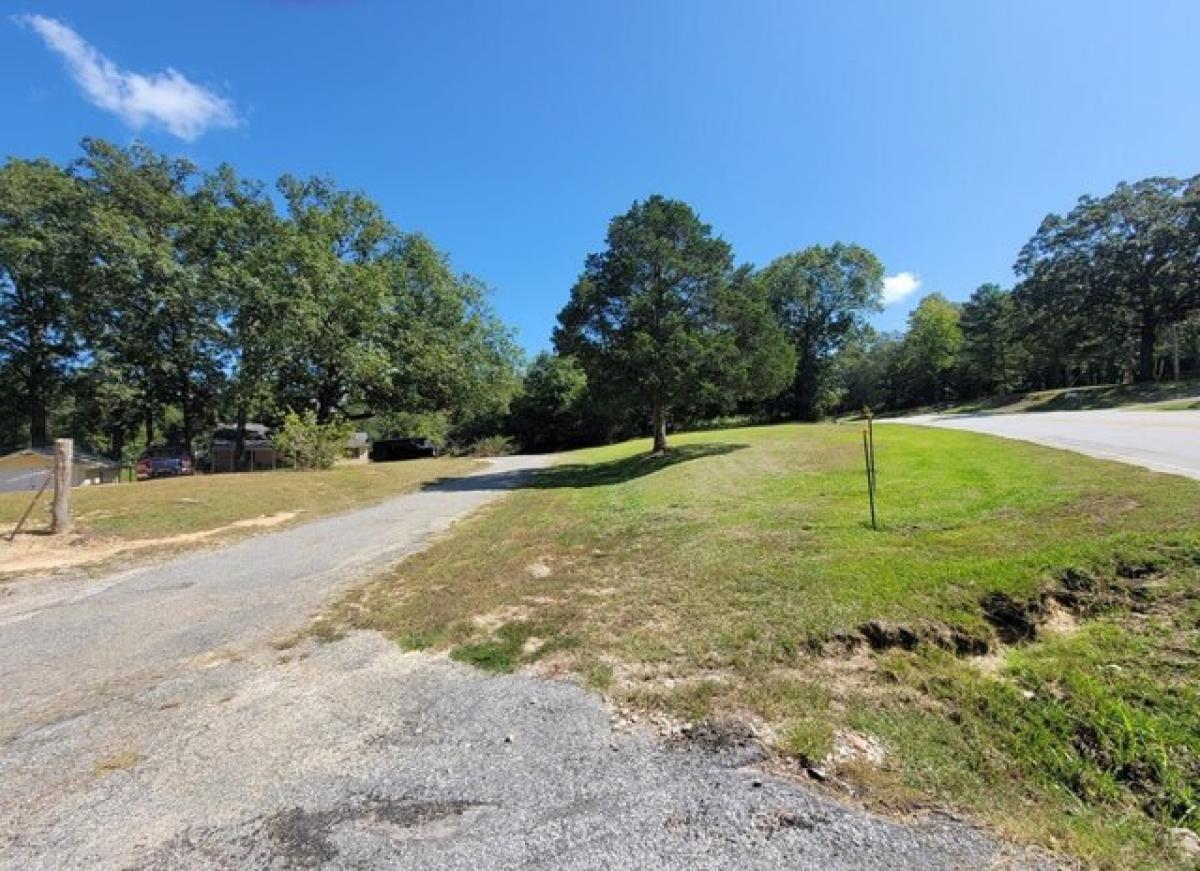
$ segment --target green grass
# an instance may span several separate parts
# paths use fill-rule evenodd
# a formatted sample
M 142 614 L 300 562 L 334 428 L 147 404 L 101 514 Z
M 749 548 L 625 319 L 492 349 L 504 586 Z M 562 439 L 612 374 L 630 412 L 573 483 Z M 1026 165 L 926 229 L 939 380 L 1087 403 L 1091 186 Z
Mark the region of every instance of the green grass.
M 932 801 L 974 812 L 1007 834 L 1064 850 L 1094 865 L 1165 864 L 1174 858 L 1163 833 L 1170 824 L 1200 829 L 1195 802 L 1200 773 L 1200 700 L 1197 696 L 1200 559 L 1200 484 L 1040 447 L 954 431 L 894 426 L 876 430 L 881 529 L 869 529 L 858 427 L 826 425 L 747 428 L 676 436 L 668 456 L 650 457 L 646 441 L 575 452 L 498 506 L 462 524 L 454 535 L 348 598 L 317 625 L 322 632 L 347 624 L 373 628 L 499 672 L 550 659 L 625 705 L 692 719 L 730 715 L 754 716 L 769 724 L 779 752 L 819 761 L 845 729 L 878 736 L 890 751 L 883 767 L 848 765 L 843 775 L 858 781 L 874 804 L 904 807 Z M 1081 628 L 1016 646 L 1003 645 L 981 602 L 999 593 L 1034 616 L 1051 608 L 1046 591 L 1057 591 L 1082 621 Z M 858 628 L 875 619 L 924 639 L 914 650 L 865 650 Z M 994 651 L 990 657 L 958 657 L 938 646 L 961 638 Z
M 981 412 L 1004 413 L 1104 409 L 1124 407 L 1163 410 L 1188 410 L 1200 408 L 1200 379 L 1137 384 L 1121 384 L 1077 387 L 1001 395 L 945 407 L 916 409 L 904 412 L 908 414 L 939 410 L 945 413 L 968 413 Z
M 326 471 L 284 470 L 246 474 L 206 475 L 123 484 L 77 488 L 71 495 L 76 528 L 85 533 L 128 540 L 160 538 L 221 528 L 242 520 L 296 511 L 298 520 L 339 512 L 410 490 L 437 477 L 459 475 L 475 466 L 470 460 L 440 459 L 396 463 L 342 465 Z M 33 493 L 0 493 L 0 529 L 10 529 L 25 509 Z M 48 528 L 48 494 L 27 523 L 27 530 L 36 531 Z

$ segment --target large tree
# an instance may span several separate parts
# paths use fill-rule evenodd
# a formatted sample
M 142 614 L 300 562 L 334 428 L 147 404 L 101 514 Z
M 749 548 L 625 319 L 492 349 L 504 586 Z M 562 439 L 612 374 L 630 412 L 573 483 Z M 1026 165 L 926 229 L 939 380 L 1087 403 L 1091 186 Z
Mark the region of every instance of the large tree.
M 923 297 L 908 317 L 908 327 L 896 362 L 899 367 L 898 379 L 902 384 L 903 399 L 911 403 L 946 400 L 950 396 L 958 357 L 963 342 L 959 308 L 940 294 L 934 293 Z
M 587 256 L 584 270 L 559 318 L 555 339 L 558 352 L 576 356 L 593 386 L 649 413 L 655 453 L 665 451 L 667 416 L 694 403 L 698 397 L 729 400 L 774 394 L 785 384 L 793 362 L 784 338 L 771 324 L 769 310 L 744 281 L 734 281 L 732 249 L 686 204 L 656 195 L 636 204 L 609 224 L 606 250 Z
M 154 441 L 160 413 L 169 405 L 180 411 L 179 439 L 190 446 L 193 438 L 207 423 L 224 373 L 221 364 L 220 295 L 197 268 L 198 222 L 193 194 L 197 171 L 190 161 L 163 156 L 140 144 L 125 149 L 100 140 L 84 140 L 84 155 L 73 168 L 90 196 L 85 242 L 89 253 L 90 276 L 81 309 L 95 360 L 106 360 L 113 367 L 109 377 L 120 377 L 134 388 L 146 431 L 146 441 Z M 117 432 L 113 441 L 120 443 L 123 435 Z
M 963 338 L 960 360 L 960 373 L 962 384 L 971 394 L 984 395 L 1008 392 L 1017 385 L 1021 353 L 1018 345 L 1012 295 L 995 284 L 989 283 L 978 287 L 962 306 L 960 322 Z
M 60 396 L 78 345 L 73 303 L 87 259 L 80 238 L 84 208 L 84 193 L 66 172 L 45 160 L 27 161 L 13 159 L 0 168 L 0 372 L 18 414 L 25 422 L 29 442 L 36 446 L 48 443 L 50 410 Z
M 829 389 L 830 363 L 848 340 L 865 326 L 868 313 L 881 310 L 883 267 L 875 255 L 861 246 L 836 243 L 831 246 L 814 246 L 777 258 L 762 271 L 761 276 L 777 319 L 790 339 L 796 354 L 796 364 L 789 410 L 801 419 L 816 420 L 824 409 L 823 394 Z
M 1166 327 L 1183 322 L 1192 312 L 1200 311 L 1200 176 L 1189 180 L 1151 178 L 1132 184 L 1121 183 L 1111 194 L 1100 198 L 1084 196 L 1066 216 L 1050 214 L 1021 252 L 1015 268 L 1022 281 L 1017 290 L 1019 302 L 1038 312 L 1043 323 L 1059 317 L 1095 324 L 1087 330 L 1102 347 L 1120 346 L 1124 336 L 1133 341 L 1136 379 L 1145 382 L 1154 378 L 1157 342 Z

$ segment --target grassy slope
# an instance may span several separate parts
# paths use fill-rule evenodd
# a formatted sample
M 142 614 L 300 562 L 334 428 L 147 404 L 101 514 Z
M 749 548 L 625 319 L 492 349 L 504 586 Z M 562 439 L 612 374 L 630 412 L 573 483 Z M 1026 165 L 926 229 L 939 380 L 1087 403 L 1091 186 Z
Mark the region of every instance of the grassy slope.
M 300 472 L 289 470 L 248 474 L 201 476 L 81 488 L 72 492 L 72 506 L 77 528 L 84 532 L 127 539 L 157 538 L 224 527 L 236 521 L 284 512 L 299 512 L 298 519 L 310 519 L 378 501 L 412 489 L 433 478 L 461 474 L 476 465 L 472 461 L 441 459 L 382 464 L 344 465 L 327 471 Z M 33 493 L 0 493 L 0 528 L 11 528 L 29 503 Z M 48 526 L 47 509 L 39 507 L 31 517 L 27 528 L 35 530 Z
M 409 647 L 449 648 L 459 658 L 502 671 L 539 660 L 570 668 L 623 704 L 692 718 L 746 712 L 766 719 L 782 752 L 815 761 L 825 755 L 838 728 L 881 735 L 891 752 L 884 768 L 845 771 L 879 804 L 940 801 L 979 813 L 1004 830 L 1106 865 L 1169 861 L 1164 824 L 1197 827 L 1195 782 L 1200 775 L 1200 694 L 1197 690 L 1200 552 L 1200 487 L 1196 483 L 1047 449 L 952 431 L 891 427 L 879 433 L 878 458 L 882 530 L 868 529 L 858 428 L 780 426 L 680 435 L 669 458 L 649 459 L 644 442 L 577 452 L 501 505 L 464 524 L 453 536 L 347 600 L 315 628 L 333 635 L 348 623 L 381 629 Z M 1060 583 L 1068 567 L 1089 618 L 1080 629 L 971 661 L 924 643 L 917 649 L 851 654 L 828 641 L 872 618 L 903 622 L 918 630 L 948 626 L 996 646 L 979 599 L 998 590 L 1023 600 Z
M 1164 410 L 1183 410 L 1200 408 L 1200 380 L 1184 380 L 1176 382 L 1107 385 L 1058 389 L 1005 395 L 976 400 L 941 409 L 944 413 L 971 413 L 983 411 L 999 413 L 1050 411 L 1064 411 L 1128 407 Z M 907 414 L 937 410 L 927 408 L 903 412 Z

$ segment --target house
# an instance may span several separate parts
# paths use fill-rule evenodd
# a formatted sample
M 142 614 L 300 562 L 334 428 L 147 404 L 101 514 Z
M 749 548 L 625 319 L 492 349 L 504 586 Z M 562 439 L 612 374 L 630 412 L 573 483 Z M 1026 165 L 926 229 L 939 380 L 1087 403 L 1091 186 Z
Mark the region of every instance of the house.
M 263 424 L 247 423 L 244 429 L 242 457 L 237 457 L 237 427 L 233 424 L 219 424 L 214 432 L 209 451 L 210 469 L 212 473 L 275 469 L 279 461 L 278 451 L 271 439 L 269 428 Z
M 371 447 L 371 441 L 367 432 L 354 432 L 348 439 L 343 451 L 343 457 L 346 461 L 367 462 Z
M 10 491 L 37 490 L 52 473 L 54 465 L 54 448 L 45 447 L 20 450 L 0 457 L 0 491 Z M 76 450 L 73 455 L 72 487 L 118 482 L 121 464 L 106 458 Z

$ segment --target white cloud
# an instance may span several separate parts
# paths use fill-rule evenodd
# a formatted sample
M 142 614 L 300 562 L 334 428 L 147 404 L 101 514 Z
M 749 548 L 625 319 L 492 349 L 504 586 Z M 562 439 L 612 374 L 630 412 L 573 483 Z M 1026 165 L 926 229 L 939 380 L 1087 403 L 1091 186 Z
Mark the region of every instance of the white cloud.
M 130 128 L 139 129 L 150 124 L 159 125 L 175 136 L 191 142 L 211 128 L 228 128 L 240 123 L 232 103 L 214 92 L 192 82 L 171 67 L 160 73 L 143 74 L 124 70 L 92 46 L 70 27 L 55 19 L 39 15 L 15 16 L 16 21 L 35 30 L 48 47 L 63 58 L 71 75 L 92 103 L 119 116 Z
M 914 273 L 905 271 L 884 278 L 882 295 L 884 305 L 891 305 L 904 299 L 919 289 L 922 283 L 920 277 Z

